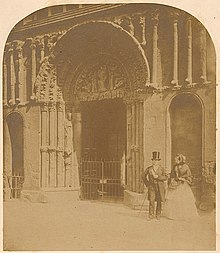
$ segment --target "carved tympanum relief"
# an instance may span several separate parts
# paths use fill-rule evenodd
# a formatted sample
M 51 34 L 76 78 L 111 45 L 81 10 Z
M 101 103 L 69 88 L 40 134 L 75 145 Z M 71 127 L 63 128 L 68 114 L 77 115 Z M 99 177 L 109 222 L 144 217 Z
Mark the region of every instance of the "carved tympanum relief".
M 80 73 L 77 77 L 76 81 L 75 92 L 86 92 L 90 93 L 97 92 L 104 92 L 108 90 L 113 90 L 124 87 L 128 84 L 128 81 L 125 72 L 122 65 L 114 59 L 104 56 L 99 56 L 96 58 L 94 58 L 88 62 L 82 65 Z

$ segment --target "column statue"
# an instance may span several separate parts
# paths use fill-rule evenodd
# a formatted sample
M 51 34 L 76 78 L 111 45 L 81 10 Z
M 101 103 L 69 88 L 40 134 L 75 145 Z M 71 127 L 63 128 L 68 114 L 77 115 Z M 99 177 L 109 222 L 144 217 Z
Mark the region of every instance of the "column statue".
M 65 170 L 64 185 L 70 187 L 72 186 L 72 161 L 73 143 L 73 134 L 72 119 L 72 115 L 69 111 L 66 115 L 65 123 L 64 128 L 64 160 Z

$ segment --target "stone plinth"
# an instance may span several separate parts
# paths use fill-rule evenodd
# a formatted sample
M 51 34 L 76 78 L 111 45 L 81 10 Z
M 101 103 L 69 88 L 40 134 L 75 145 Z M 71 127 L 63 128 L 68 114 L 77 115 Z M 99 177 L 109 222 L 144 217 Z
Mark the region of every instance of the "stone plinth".
M 29 201 L 33 203 L 47 203 L 48 201 L 44 191 L 40 190 L 22 190 L 21 195 L 21 199 L 27 201 Z
M 45 194 L 47 198 L 48 202 L 53 203 L 58 203 L 71 202 L 69 203 L 80 200 L 79 199 L 79 189 L 77 189 L 69 187 L 70 188 L 55 188 L 47 189 L 45 190 Z
M 210 209 L 210 211 L 214 209 L 215 207 L 215 200 L 216 202 L 215 193 L 215 188 L 213 184 L 206 183 L 204 187 L 205 189 L 203 195 L 201 197 L 201 202 L 199 206 L 200 209 L 204 211 L 209 211 Z

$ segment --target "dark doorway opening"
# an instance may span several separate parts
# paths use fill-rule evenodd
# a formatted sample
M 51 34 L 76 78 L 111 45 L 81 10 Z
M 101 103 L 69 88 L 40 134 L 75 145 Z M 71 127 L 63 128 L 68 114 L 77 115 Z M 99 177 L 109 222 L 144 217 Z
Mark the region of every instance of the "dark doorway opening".
M 172 162 L 174 161 L 174 157 L 179 153 L 186 156 L 187 162 L 195 179 L 195 185 L 192 187 L 197 200 L 200 198 L 201 190 L 201 186 L 198 182 L 196 185 L 197 179 L 201 178 L 202 166 L 202 108 L 200 103 L 197 98 L 192 95 L 188 94 L 182 94 L 175 97 L 172 102 L 170 107 L 171 129 L 171 138 L 172 158 Z
M 14 198 L 20 198 L 22 188 L 24 181 L 24 165 L 23 144 L 23 120 L 21 116 L 17 113 L 13 113 L 8 116 L 6 121 L 7 121 L 9 131 L 11 146 L 11 166 L 12 170 L 6 179 L 9 187 L 11 191 L 11 197 Z
M 125 181 L 126 175 L 125 155 L 126 145 L 126 108 L 124 103 L 119 99 L 115 99 L 113 100 L 109 100 L 86 102 L 81 104 L 82 120 L 82 176 L 81 181 L 83 194 L 83 198 L 90 199 L 117 199 L 123 197 L 123 189 L 122 182 Z

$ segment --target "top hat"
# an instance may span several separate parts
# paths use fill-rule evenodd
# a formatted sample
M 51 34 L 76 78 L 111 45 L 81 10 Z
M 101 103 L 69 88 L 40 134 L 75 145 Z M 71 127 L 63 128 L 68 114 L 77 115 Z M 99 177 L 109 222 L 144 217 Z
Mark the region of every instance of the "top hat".
M 160 157 L 160 152 L 155 151 L 153 152 L 152 153 L 152 160 L 161 160 Z

